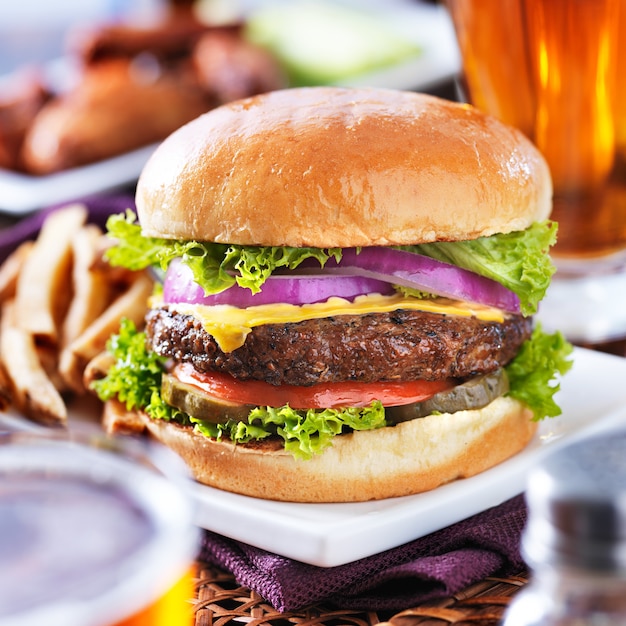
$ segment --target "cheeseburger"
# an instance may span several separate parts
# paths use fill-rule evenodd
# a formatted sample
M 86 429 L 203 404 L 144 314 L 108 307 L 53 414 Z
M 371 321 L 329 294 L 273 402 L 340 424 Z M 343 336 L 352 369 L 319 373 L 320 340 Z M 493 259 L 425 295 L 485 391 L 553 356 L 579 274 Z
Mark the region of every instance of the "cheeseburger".
M 137 181 L 136 212 L 111 217 L 107 227 L 116 244 L 106 252 L 111 263 L 137 270 L 152 265 L 162 281 L 152 298 L 143 329 L 126 322 L 108 344 L 112 362 L 105 376 L 91 383 L 102 400 L 120 403 L 139 417 L 145 429 L 183 456 L 198 482 L 259 498 L 307 502 L 350 502 L 414 494 L 486 470 L 525 448 L 535 432 L 538 420 L 561 412 L 553 400 L 557 376 L 568 370 L 570 347 L 560 334 L 545 335 L 532 319 L 555 271 L 548 254 L 556 236 L 556 225 L 548 219 L 551 208 L 551 179 L 543 157 L 521 133 L 468 106 L 420 94 L 388 90 L 315 87 L 279 91 L 231 103 L 211 111 L 176 131 L 158 147 Z

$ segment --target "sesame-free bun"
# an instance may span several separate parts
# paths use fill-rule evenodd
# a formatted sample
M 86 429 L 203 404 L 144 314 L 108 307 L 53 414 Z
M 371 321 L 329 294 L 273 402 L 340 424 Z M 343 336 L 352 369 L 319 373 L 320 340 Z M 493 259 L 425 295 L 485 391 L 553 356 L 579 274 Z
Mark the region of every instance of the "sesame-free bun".
M 423 492 L 460 478 L 470 477 L 497 465 L 520 451 L 529 443 L 537 428 L 531 412 L 516 400 L 506 397 L 500 397 L 482 409 L 461 411 L 451 414 L 433 415 L 370 431 L 358 431 L 334 437 L 331 447 L 309 460 L 296 460 L 277 443 L 235 444 L 229 441 L 215 441 L 195 432 L 189 427 L 139 414 L 145 428 L 156 438 L 179 454 L 199 482 L 228 491 L 264 499 L 301 502 L 352 502 L 374 500 Z M 113 412 L 116 406 L 109 403 L 108 409 Z
M 174 132 L 156 150 L 142 172 L 136 194 L 138 217 L 146 236 L 234 243 L 243 245 L 337 247 L 398 245 L 443 240 L 461 240 L 521 229 L 550 215 L 552 186 L 548 168 L 540 153 L 523 134 L 472 107 L 421 94 L 391 90 L 312 87 L 277 91 L 228 104 L 208 112 Z

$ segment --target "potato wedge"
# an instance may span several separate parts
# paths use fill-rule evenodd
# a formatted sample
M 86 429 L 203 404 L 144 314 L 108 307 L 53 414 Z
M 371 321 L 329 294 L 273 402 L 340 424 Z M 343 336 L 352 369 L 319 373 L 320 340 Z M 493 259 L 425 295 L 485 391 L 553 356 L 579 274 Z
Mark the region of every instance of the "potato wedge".
M 100 253 L 100 244 L 103 234 L 99 227 L 93 224 L 88 224 L 79 230 L 72 243 L 73 259 L 72 275 L 73 289 L 73 296 L 63 323 L 62 338 L 62 345 L 67 346 L 81 334 L 105 309 L 109 303 L 112 295 L 112 286 L 104 269 L 99 269 L 96 262 L 97 257 Z
M 2 308 L 2 318 L 0 324 L 0 355 L 8 376 L 12 382 L 14 403 L 19 411 L 34 421 L 49 425 L 64 426 L 67 421 L 67 409 L 63 399 L 47 375 L 41 364 L 33 335 L 21 327 L 16 316 L 18 312 L 13 300 L 8 300 Z
M 71 297 L 70 280 L 72 253 L 72 241 L 87 219 L 87 210 L 85 206 L 76 203 L 54 212 L 47 218 L 18 278 L 15 299 L 16 318 L 21 329 L 33 336 L 37 340 L 42 340 L 55 345 L 60 341 L 60 321 L 65 314 Z
M 4 261 L 0 267 L 0 303 L 15 297 L 18 278 L 22 270 L 24 264 L 34 246 L 34 242 L 30 241 L 26 241 L 15 249 Z
M 127 410 L 118 400 L 107 400 L 104 405 L 102 420 L 102 424 L 105 431 L 111 435 L 137 435 L 145 432 L 145 426 L 143 421 L 136 412 Z
M 9 409 L 13 402 L 13 386 L 3 363 L 0 362 L 0 412 L 4 412 Z
M 110 336 L 118 330 L 122 318 L 127 318 L 131 320 L 138 326 L 142 324 L 147 308 L 147 301 L 153 290 L 153 280 L 146 271 L 136 274 L 135 280 L 126 291 L 121 294 L 87 329 L 62 351 L 60 357 L 59 370 L 68 387 L 79 394 L 84 392 L 83 376 L 85 368 L 91 359 L 103 351 Z

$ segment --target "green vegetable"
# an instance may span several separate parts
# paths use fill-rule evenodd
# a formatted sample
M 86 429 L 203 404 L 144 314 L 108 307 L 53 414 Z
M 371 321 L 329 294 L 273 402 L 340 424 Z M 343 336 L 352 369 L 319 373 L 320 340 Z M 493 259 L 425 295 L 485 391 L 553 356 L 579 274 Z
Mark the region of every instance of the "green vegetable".
M 322 268 L 331 256 L 340 261 L 341 249 L 326 249 L 313 248 L 241 246 L 203 242 L 170 240 L 143 236 L 135 215 L 131 210 L 125 214 L 113 215 L 107 220 L 107 229 L 109 236 L 116 240 L 117 244 L 107 250 L 106 256 L 111 265 L 127 267 L 132 270 L 138 270 L 153 266 L 165 271 L 172 260 L 179 257 L 191 268 L 195 281 L 209 294 L 218 293 L 236 284 L 249 289 L 254 293 L 260 291 L 261 286 L 273 271 L 280 268 L 294 269 L 306 259 L 316 258 Z
M 519 296 L 522 314 L 531 315 L 537 311 L 538 304 L 543 298 L 556 269 L 548 254 L 549 248 L 556 242 L 557 222 L 545 221 L 535 223 L 525 230 L 479 238 L 474 240 L 454 242 L 441 242 L 402 247 L 402 249 L 412 251 L 468 270 L 497 281 Z
M 92 387 L 102 401 L 116 398 L 125 405 L 127 410 L 144 410 L 151 418 L 168 420 L 180 418 L 181 412 L 165 403 L 161 398 L 160 393 L 164 359 L 153 352 L 147 351 L 145 334 L 137 331 L 133 322 L 125 318 L 121 322 L 119 332 L 111 337 L 107 343 L 107 351 L 114 357 L 115 361 L 104 378 L 93 382 Z
M 412 297 L 418 299 L 432 299 L 436 297 L 434 294 L 420 290 L 407 287 L 400 285 L 393 285 L 394 289 L 396 292 L 401 294 L 405 297 Z
M 224 436 L 236 442 L 245 442 L 255 439 L 261 439 L 275 433 L 282 437 L 285 449 L 296 458 L 307 460 L 331 445 L 333 437 L 348 428 L 354 430 L 371 430 L 385 426 L 385 411 L 381 403 L 377 401 L 366 407 L 360 408 L 295 410 L 287 405 L 278 408 L 268 407 L 258 407 L 252 410 L 248 418 L 249 423 L 230 421 L 223 425 L 190 418 L 200 431 L 207 436 L 219 439 Z
M 561 410 L 554 400 L 553 396 L 560 388 L 560 384 L 553 382 L 557 374 L 564 375 L 572 366 L 572 362 L 569 358 L 573 351 L 572 345 L 566 341 L 560 332 L 545 334 L 537 324 L 530 339 L 523 344 L 517 356 L 506 368 L 509 379 L 510 388 L 508 395 L 522 402 L 533 410 L 535 421 L 548 417 L 553 417 L 561 414 Z
M 331 84 L 419 57 L 423 49 L 402 33 L 383 10 L 379 14 L 362 7 L 344 6 L 337 2 L 304 1 L 275 4 L 269 3 L 248 16 L 244 35 L 253 42 L 270 50 L 288 74 L 290 85 Z
M 164 271 L 172 260 L 179 257 L 191 268 L 196 282 L 209 294 L 221 292 L 236 283 L 257 293 L 268 276 L 275 270 L 281 268 L 296 269 L 305 259 L 316 258 L 322 268 L 332 256 L 338 263 L 343 254 L 340 248 L 325 249 L 310 248 L 243 246 L 191 241 L 182 241 L 143 237 L 134 213 L 128 211 L 124 214 L 111 216 L 107 223 L 108 234 L 118 242 L 106 252 L 110 264 L 136 270 L 152 266 Z M 538 303 L 544 296 L 555 268 L 548 254 L 549 248 L 555 243 L 557 227 L 555 222 L 546 221 L 534 224 L 526 230 L 458 242 L 441 242 L 401 247 L 401 249 L 428 256 L 469 270 L 497 281 L 517 294 L 520 299 L 522 313 L 529 316 L 536 312 Z

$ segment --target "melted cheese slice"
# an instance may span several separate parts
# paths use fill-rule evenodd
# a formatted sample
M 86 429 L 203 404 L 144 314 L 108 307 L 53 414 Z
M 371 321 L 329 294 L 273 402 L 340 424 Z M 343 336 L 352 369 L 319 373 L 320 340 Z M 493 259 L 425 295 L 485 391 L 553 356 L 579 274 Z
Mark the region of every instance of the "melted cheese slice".
M 377 294 L 370 294 L 355 298 L 353 302 L 335 296 L 322 303 L 295 305 L 283 303 L 255 306 L 243 309 L 228 305 L 209 306 L 180 303 L 167 305 L 170 311 L 192 316 L 200 321 L 205 331 L 213 337 L 223 352 L 230 352 L 242 346 L 253 327 L 269 324 L 281 324 L 341 315 L 355 315 L 390 312 L 398 309 L 413 310 L 456 316 L 475 317 L 484 321 L 504 322 L 503 310 L 462 301 L 440 298 L 430 300 L 407 297 L 400 294 L 385 296 Z M 150 304 L 154 309 L 163 304 L 155 297 Z

